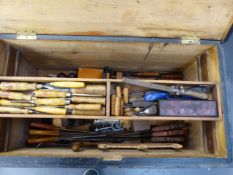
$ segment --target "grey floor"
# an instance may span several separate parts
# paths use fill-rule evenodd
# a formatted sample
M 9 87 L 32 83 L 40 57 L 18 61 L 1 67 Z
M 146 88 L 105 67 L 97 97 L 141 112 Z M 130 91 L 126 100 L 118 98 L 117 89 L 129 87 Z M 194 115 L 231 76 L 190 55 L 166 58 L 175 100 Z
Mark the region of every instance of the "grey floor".
M 101 175 L 171 175 L 169 174 L 176 175 L 228 175 L 233 175 L 233 168 L 229 168 L 229 169 L 224 168 L 210 169 L 204 168 L 196 169 L 198 168 L 176 169 L 147 169 L 141 168 L 143 169 L 137 168 L 124 168 L 110 167 L 106 167 L 108 168 L 100 169 Z M 0 171 L 0 175 L 81 175 L 85 170 L 86 169 L 74 168 L 1 168 Z

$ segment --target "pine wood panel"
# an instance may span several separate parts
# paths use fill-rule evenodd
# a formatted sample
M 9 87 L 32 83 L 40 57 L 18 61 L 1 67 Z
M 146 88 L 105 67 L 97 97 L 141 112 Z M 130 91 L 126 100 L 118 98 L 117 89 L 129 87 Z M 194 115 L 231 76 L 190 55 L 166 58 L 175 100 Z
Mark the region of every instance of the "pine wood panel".
M 120 70 L 135 70 L 139 71 L 152 70 L 174 70 L 179 69 L 193 61 L 196 56 L 200 55 L 211 47 L 206 45 L 185 45 L 161 43 L 154 43 L 150 50 L 150 44 L 146 43 L 133 43 L 111 42 L 102 42 L 80 41 L 45 41 L 40 40 L 34 41 L 10 40 L 6 40 L 7 43 L 11 44 L 16 48 L 20 50 L 25 59 L 35 67 L 41 69 L 61 69 L 74 70 L 78 67 L 95 67 L 99 68 L 108 67 Z M 148 50 L 151 52 L 148 54 Z
M 232 0 L 171 0 L 122 0 L 95 1 L 89 0 L 72 0 L 68 1 L 62 0 L 39 0 L 41 1 L 34 0 L 30 1 L 26 0 L 2 0 L 0 3 L 0 33 L 13 33 L 26 30 L 35 32 L 41 34 L 56 34 L 79 35 L 86 35 L 139 36 L 151 37 L 151 36 L 172 38 L 195 34 L 201 38 L 216 39 L 222 39 L 226 34 L 232 23 L 233 5 Z

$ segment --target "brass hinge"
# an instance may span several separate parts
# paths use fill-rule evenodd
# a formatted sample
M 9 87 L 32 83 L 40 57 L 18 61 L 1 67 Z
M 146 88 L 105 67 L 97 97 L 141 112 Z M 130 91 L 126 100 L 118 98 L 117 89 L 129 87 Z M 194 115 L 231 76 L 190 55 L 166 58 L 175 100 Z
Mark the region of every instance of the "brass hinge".
M 35 32 L 30 32 L 24 31 L 26 32 L 17 32 L 16 39 L 19 40 L 36 40 L 37 38 L 37 36 Z
M 110 155 L 102 157 L 102 160 L 105 161 L 122 161 L 123 157 L 124 156 L 120 155 L 113 154 L 111 155 Z
M 182 37 L 181 39 L 181 43 L 184 44 L 190 44 L 199 45 L 200 43 L 200 38 L 196 37 Z

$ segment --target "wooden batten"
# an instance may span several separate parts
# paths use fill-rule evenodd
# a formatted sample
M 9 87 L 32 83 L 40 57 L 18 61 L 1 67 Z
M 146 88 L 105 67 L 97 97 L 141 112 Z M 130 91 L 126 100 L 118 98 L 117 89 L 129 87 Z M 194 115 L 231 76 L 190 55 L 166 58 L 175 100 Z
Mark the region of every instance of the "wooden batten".
M 233 4 L 232 0 L 216 0 L 212 1 L 192 0 L 181 1 L 177 0 L 162 0 L 164 1 L 154 0 L 148 1 L 144 0 L 136 1 L 132 0 L 126 1 L 111 0 L 107 1 L 100 1 L 82 0 L 80 1 L 72 0 L 68 3 L 64 0 L 52 0 L 48 2 L 40 1 L 31 1 L 30 4 L 24 0 L 10 0 L 12 1 L 3 0 L 0 4 L 0 22 L 1 24 L 0 33 L 13 33 L 25 31 L 33 31 L 39 34 L 54 34 L 77 35 L 120 36 L 130 36 L 159 37 L 172 38 L 195 35 L 201 38 L 210 39 L 215 39 L 220 40 L 224 38 L 232 23 L 233 10 Z

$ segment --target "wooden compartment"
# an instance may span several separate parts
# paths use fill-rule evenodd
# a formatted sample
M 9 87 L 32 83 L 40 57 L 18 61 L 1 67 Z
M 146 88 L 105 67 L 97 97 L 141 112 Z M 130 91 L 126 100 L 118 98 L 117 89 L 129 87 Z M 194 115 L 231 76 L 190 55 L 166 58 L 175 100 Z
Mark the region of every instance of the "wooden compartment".
M 96 158 L 100 158 L 104 160 L 116 160 L 118 161 L 128 157 L 144 157 L 142 158 L 168 157 L 220 157 L 217 153 L 217 149 L 215 141 L 215 136 L 210 137 L 209 130 L 206 129 L 207 126 L 205 122 L 197 121 L 186 121 L 190 126 L 190 132 L 188 136 L 188 141 L 183 148 L 178 150 L 170 149 L 153 149 L 145 151 L 142 151 L 131 149 L 120 150 L 116 149 L 110 149 L 109 151 L 105 151 L 91 147 L 89 148 L 84 147 L 82 151 L 78 152 L 73 152 L 70 147 L 51 147 L 47 148 L 39 147 L 38 148 L 32 147 L 27 144 L 29 123 L 32 119 L 8 119 L 8 134 L 3 138 L 5 139 L 4 150 L 6 152 L 1 152 L 0 156 L 33 156 L 66 157 L 77 157 L 90 158 L 94 157 Z M 151 120 L 151 125 L 158 123 L 157 121 L 152 122 Z M 209 137 L 209 139 L 214 139 L 211 141 L 206 138 Z
M 2 40 L 0 42 L 0 81 L 14 81 L 43 82 L 56 81 L 60 79 L 45 77 L 51 73 L 76 71 L 78 67 L 101 68 L 107 67 L 119 71 L 179 71 L 183 73 L 184 77 L 182 84 L 210 84 L 214 86 L 212 97 L 218 104 L 218 117 L 211 118 L 151 117 L 137 118 L 121 116 L 116 117 L 110 116 L 110 93 L 112 84 L 121 84 L 121 80 L 94 80 L 82 79 L 82 81 L 105 84 L 107 88 L 106 109 L 106 116 L 81 116 L 59 115 L 43 115 L 0 114 L 0 149 L 7 152 L 1 152 L 0 156 L 30 156 L 102 158 L 106 160 L 118 160 L 129 157 L 149 157 L 153 158 L 162 157 L 170 158 L 175 157 L 227 157 L 227 151 L 224 121 L 224 113 L 222 106 L 221 84 L 219 64 L 218 51 L 217 45 L 199 43 L 199 39 L 223 40 L 232 24 L 233 8 L 232 0 L 200 1 L 187 0 L 181 3 L 177 0 L 151 1 L 113 1 L 115 0 L 97 2 L 93 1 L 72 1 L 68 3 L 63 0 L 58 3 L 54 0 L 44 3 L 35 0 L 28 5 L 22 0 L 2 2 L 0 8 L 1 17 L 0 22 L 1 26 L 0 31 Z M 158 122 L 158 120 L 188 120 L 192 127 L 192 131 L 188 145 L 180 151 L 168 150 L 158 150 L 143 152 L 132 150 L 114 150 L 106 152 L 95 149 L 90 149 L 77 153 L 72 152 L 69 148 L 30 148 L 24 143 L 27 136 L 29 119 L 33 118 L 62 118 L 93 119 L 110 118 L 126 120 L 154 120 L 152 122 Z M 175 81 L 152 81 L 158 83 L 172 84 L 181 83 Z M 161 37 L 167 39 L 148 38 L 148 42 L 141 37 Z M 13 39 L 7 39 L 9 34 L 16 37 Z M 123 38 L 118 36 L 136 36 L 136 38 L 127 37 Z M 97 36 L 93 38 L 85 37 L 85 35 Z M 168 40 L 175 37 L 177 42 Z M 98 36 L 105 36 L 104 40 Z M 67 81 L 72 79 L 61 79 Z M 71 80 L 78 81 L 78 79 Z
M 7 152 L 2 152 L 0 155 L 17 156 L 44 156 L 67 157 L 93 157 L 102 158 L 106 160 L 119 160 L 125 157 L 222 157 L 227 156 L 224 123 L 224 112 L 222 111 L 221 100 L 220 75 L 218 61 L 218 51 L 216 46 L 212 45 L 185 45 L 170 43 L 156 43 L 152 45 L 152 50 L 148 53 L 148 47 L 152 44 L 144 43 L 101 42 L 95 41 L 46 41 L 4 40 L 1 43 L 1 55 L 0 59 L 4 66 L 0 67 L 1 73 L 0 81 L 13 81 L 42 82 L 57 81 L 62 79 L 45 77 L 50 73 L 75 71 L 78 66 L 83 67 L 91 67 L 102 68 L 106 66 L 119 71 L 129 70 L 136 71 L 154 70 L 159 71 L 181 71 L 184 75 L 184 81 L 153 80 L 152 82 L 168 84 L 178 83 L 185 84 L 205 84 L 214 86 L 213 97 L 218 103 L 218 118 L 209 118 L 153 117 L 136 118 L 123 116 L 114 117 L 110 115 L 110 97 L 111 85 L 121 83 L 121 80 L 107 79 L 69 79 L 63 78 L 62 81 L 83 81 L 91 83 L 96 83 L 105 84 L 107 88 L 106 109 L 106 116 L 51 115 L 31 114 L 27 115 L 15 114 L 0 114 L 2 126 L 8 126 L 8 131 L 10 127 L 5 124 L 11 121 L 16 122 L 19 128 L 24 128 L 21 135 L 25 138 L 26 123 L 31 118 L 65 118 L 88 119 L 103 119 L 101 118 L 128 120 L 146 120 L 150 121 L 169 120 L 185 120 L 192 123 L 193 131 L 199 132 L 191 135 L 189 144 L 183 149 L 179 151 L 169 150 L 165 150 L 143 152 L 132 150 L 113 150 L 109 152 L 105 152 L 95 149 L 90 149 L 77 153 L 72 152 L 69 148 L 41 148 L 37 149 L 27 147 L 21 139 Z M 15 129 L 12 136 L 8 135 L 2 142 L 2 147 L 6 146 L 9 141 L 7 138 L 13 138 L 18 137 Z M 2 127 L 2 132 L 7 129 Z

